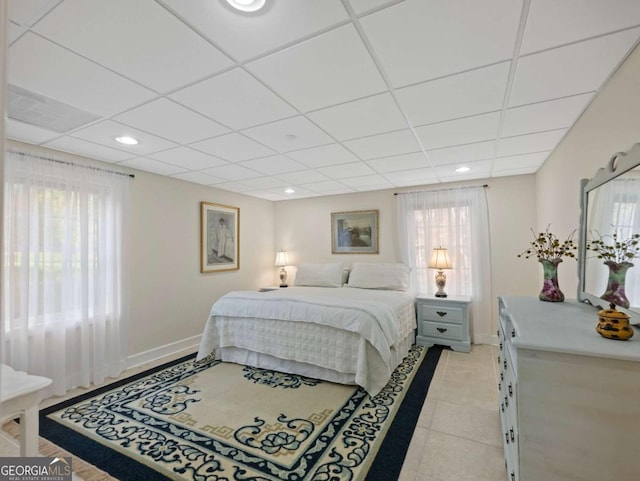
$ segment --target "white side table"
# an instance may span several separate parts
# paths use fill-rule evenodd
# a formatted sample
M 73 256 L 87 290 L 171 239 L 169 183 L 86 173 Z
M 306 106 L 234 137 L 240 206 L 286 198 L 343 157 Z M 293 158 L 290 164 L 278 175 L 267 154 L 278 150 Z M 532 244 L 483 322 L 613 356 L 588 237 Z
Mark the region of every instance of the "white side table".
M 38 392 L 52 383 L 51 379 L 39 376 L 29 375 L 23 372 L 16 371 L 6 365 L 0 364 L 0 422 L 20 415 L 20 457 L 32 457 L 39 456 L 39 444 L 38 440 L 39 430 L 38 412 L 39 400 Z
M 416 343 L 423 346 L 431 346 L 435 344 L 450 346 L 454 351 L 470 352 L 470 340 L 468 307 L 472 298 L 465 296 L 452 296 L 444 298 L 422 295 L 417 295 L 416 300 L 416 309 L 418 328 Z

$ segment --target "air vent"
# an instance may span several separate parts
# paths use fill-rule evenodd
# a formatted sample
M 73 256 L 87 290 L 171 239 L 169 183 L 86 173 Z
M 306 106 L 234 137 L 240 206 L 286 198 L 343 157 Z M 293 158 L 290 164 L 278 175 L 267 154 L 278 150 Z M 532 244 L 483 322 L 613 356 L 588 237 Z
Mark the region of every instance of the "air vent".
M 8 107 L 8 117 L 35 126 L 59 133 L 64 133 L 100 119 L 101 117 L 55 100 L 13 85 L 9 84 L 7 93 Z

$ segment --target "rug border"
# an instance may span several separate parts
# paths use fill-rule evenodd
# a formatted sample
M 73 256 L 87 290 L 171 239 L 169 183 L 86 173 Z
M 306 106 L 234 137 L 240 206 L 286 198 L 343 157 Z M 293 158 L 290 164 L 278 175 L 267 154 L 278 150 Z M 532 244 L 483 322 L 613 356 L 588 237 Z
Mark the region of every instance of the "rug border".
M 415 374 L 391 424 L 386 431 L 384 438 L 374 455 L 365 477 L 363 481 L 390 481 L 398 479 L 414 432 L 433 377 L 443 349 L 440 344 L 428 347 L 424 347 L 427 351 Z
M 41 410 L 39 414 L 40 430 L 40 436 L 46 439 L 106 473 L 115 478 L 130 478 L 133 472 L 136 479 L 142 479 L 158 481 L 172 481 L 172 478 L 167 477 L 158 471 L 138 461 L 132 459 L 116 450 L 108 448 L 101 444 L 79 433 L 48 418 L 49 414 L 113 389 L 132 382 L 195 357 L 195 352 L 145 370 L 116 382 L 110 383 L 75 397 L 66 400 Z M 83 443 L 75 443 L 72 447 L 61 444 L 61 439 L 71 434 L 83 437 Z M 49 433 L 46 437 L 42 435 L 43 427 L 47 429 Z
M 151 479 L 159 481 L 167 481 L 172 479 L 140 462 L 132 459 L 116 450 L 107 447 L 80 434 L 76 431 L 51 420 L 47 416 L 51 413 L 147 376 L 195 357 L 197 353 L 192 353 L 148 369 L 118 381 L 100 387 L 56 404 L 41 410 L 39 415 L 41 433 L 45 428 L 48 432 L 46 439 L 78 457 L 117 478 L 130 479 L 133 473 L 137 479 Z M 442 346 L 424 347 L 426 352 L 412 379 L 393 420 L 385 432 L 383 441 L 378 445 L 369 466 L 363 471 L 364 477 L 358 477 L 366 481 L 389 481 L 398 479 L 412 437 L 436 367 L 442 351 Z M 82 443 L 76 443 L 71 447 L 60 444 L 63 438 L 67 438 L 71 434 L 84 437 Z

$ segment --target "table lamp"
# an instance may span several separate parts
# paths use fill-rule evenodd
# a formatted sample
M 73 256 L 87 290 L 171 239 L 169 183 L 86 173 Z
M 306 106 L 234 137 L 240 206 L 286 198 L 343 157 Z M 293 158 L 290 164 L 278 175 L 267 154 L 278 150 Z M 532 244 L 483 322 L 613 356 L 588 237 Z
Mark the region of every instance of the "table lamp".
M 286 285 L 287 273 L 285 267 L 289 264 L 287 255 L 286 251 L 280 250 L 282 251 L 277 252 L 275 263 L 275 266 L 282 268 L 279 275 L 281 283 L 279 287 L 284 288 L 288 287 L 287 283 Z
M 437 271 L 435 278 L 436 284 L 438 290 L 435 294 L 436 297 L 448 297 L 444 290 L 444 287 L 446 283 L 446 276 L 443 271 L 445 269 L 451 269 L 452 267 L 448 255 L 447 248 L 438 247 L 433 249 L 432 256 L 428 266 L 430 268 L 436 269 Z

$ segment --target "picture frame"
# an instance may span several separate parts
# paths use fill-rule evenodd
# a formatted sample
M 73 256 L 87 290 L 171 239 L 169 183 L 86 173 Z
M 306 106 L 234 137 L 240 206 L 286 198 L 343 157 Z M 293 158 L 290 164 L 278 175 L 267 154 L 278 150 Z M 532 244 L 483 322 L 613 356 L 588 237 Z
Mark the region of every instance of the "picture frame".
M 379 236 L 378 222 L 379 210 L 361 210 L 363 211 L 337 212 L 331 214 L 331 224 L 332 254 L 379 254 L 378 240 Z
M 240 219 L 240 208 L 207 202 L 200 202 L 200 220 L 201 230 L 200 234 L 201 268 L 201 273 L 207 273 L 236 270 L 240 269 L 240 256 L 239 247 L 240 233 L 239 229 Z

